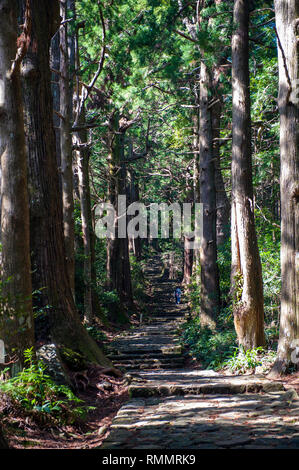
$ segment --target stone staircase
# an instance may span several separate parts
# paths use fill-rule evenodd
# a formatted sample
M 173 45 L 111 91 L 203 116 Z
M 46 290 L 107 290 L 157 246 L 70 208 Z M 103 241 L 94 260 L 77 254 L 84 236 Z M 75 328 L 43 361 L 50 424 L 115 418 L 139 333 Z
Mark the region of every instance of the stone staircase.
M 110 433 L 101 446 L 102 449 L 217 449 L 233 448 L 252 449 L 278 448 L 299 449 L 299 400 L 295 390 L 285 390 L 280 382 L 271 381 L 261 375 L 228 376 L 209 370 L 189 369 L 185 367 L 185 360 L 179 344 L 177 331 L 188 313 L 186 305 L 175 306 L 173 295 L 176 284 L 172 281 L 161 281 L 159 268 L 160 262 L 156 257 L 147 274 L 154 288 L 153 304 L 149 306 L 151 314 L 144 324 L 116 338 L 112 345 L 110 357 L 116 367 L 121 368 L 126 374 L 130 399 L 119 411 L 113 420 Z
M 161 269 L 159 260 L 158 258 L 153 261 L 152 267 L 147 271 L 147 278 L 153 287 L 153 304 L 150 305 L 150 315 L 146 320 L 133 330 L 117 338 L 110 347 L 110 351 L 108 356 L 113 363 L 115 367 L 123 371 L 131 372 L 167 369 L 177 369 L 183 367 L 185 360 L 178 342 L 177 330 L 185 319 L 188 311 L 185 304 L 176 305 L 174 299 L 175 281 L 161 281 Z

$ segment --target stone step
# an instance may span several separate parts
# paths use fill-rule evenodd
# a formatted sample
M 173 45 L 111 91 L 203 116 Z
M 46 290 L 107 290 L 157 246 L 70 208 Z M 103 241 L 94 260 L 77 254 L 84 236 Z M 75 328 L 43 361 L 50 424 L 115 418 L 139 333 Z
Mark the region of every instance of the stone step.
M 125 371 L 146 371 L 165 370 L 178 369 L 179 367 L 183 368 L 184 366 L 184 361 L 180 364 L 176 363 L 168 363 L 170 362 L 155 364 L 151 365 L 146 363 L 147 364 L 145 364 L 141 362 L 138 364 L 132 364 L 114 363 L 114 367 Z
M 161 325 L 166 326 L 169 324 L 180 324 L 184 323 L 184 317 L 157 317 L 149 319 L 148 323 L 143 323 L 145 324 L 141 325 L 141 328 L 145 328 L 150 327 L 157 326 Z
M 139 357 L 141 358 L 131 359 L 126 359 L 122 360 L 121 358 L 114 361 L 115 364 L 121 364 L 126 367 L 126 366 L 133 365 L 137 365 L 141 363 L 144 365 L 154 366 L 157 365 L 162 365 L 171 363 L 173 365 L 179 365 L 185 362 L 183 357 L 169 358 L 156 359 L 156 358 L 149 358 Z
M 110 434 L 101 447 L 102 450 L 118 449 L 122 451 L 126 449 L 170 449 L 175 453 L 180 449 L 185 449 L 190 455 L 190 449 L 211 449 L 242 448 L 255 450 L 262 449 L 298 449 L 299 443 L 298 421 L 299 411 L 299 401 L 290 397 L 290 393 L 283 391 L 269 394 L 211 395 L 133 398 L 121 408 L 113 419 Z M 220 458 L 224 455 L 222 451 Z
M 159 324 L 160 325 L 151 326 L 138 330 L 138 334 L 137 332 L 134 336 L 128 336 L 128 338 L 140 338 L 146 336 L 150 336 L 155 335 L 161 336 L 161 325 Z M 168 336 L 175 338 L 174 330 L 176 327 L 176 325 L 163 325 L 163 337 L 170 337 Z
M 211 395 L 215 394 L 220 395 L 231 395 L 249 393 L 259 393 L 264 392 L 263 384 L 241 385 L 243 384 L 217 384 L 209 385 L 211 384 L 188 385 L 169 385 L 165 384 L 160 386 L 138 385 L 132 385 L 128 387 L 129 396 L 132 398 L 142 397 L 165 396 L 176 396 L 199 395 Z M 282 387 L 275 386 L 272 391 L 277 391 L 282 390 Z
M 269 380 L 261 376 L 227 376 L 216 373 L 213 371 L 187 370 L 165 370 L 158 373 L 154 372 L 140 372 L 138 376 L 138 381 L 134 382 L 134 377 L 129 389 L 130 397 L 166 396 L 179 395 L 203 395 L 224 394 L 231 395 L 249 393 L 256 393 L 265 392 L 263 393 L 275 392 L 285 390 L 281 383 Z
M 145 336 L 138 338 L 129 338 L 123 341 L 116 342 L 111 346 L 112 350 L 118 351 L 121 350 L 134 350 L 143 349 L 149 352 L 151 351 L 155 351 L 163 349 L 172 347 L 177 348 L 179 342 L 178 338 L 171 338 L 173 341 L 169 341 L 170 337 L 164 337 L 155 335 L 154 339 L 150 337 Z
M 144 336 L 144 334 L 151 334 L 152 331 L 158 331 L 161 337 L 165 336 L 169 336 L 170 332 L 174 338 L 176 336 L 176 332 L 178 329 L 182 324 L 182 322 L 166 321 L 168 322 L 161 322 L 149 323 L 137 330 L 136 330 L 126 337 L 127 338 L 132 338 L 142 336 Z
M 121 354 L 134 356 L 136 354 L 140 356 L 147 355 L 148 353 L 168 355 L 169 354 L 180 354 L 181 352 L 181 346 L 179 345 L 164 345 L 158 348 L 154 348 L 148 347 L 150 348 L 145 348 L 142 346 L 137 348 L 135 347 L 130 348 L 126 347 L 114 349 L 110 348 L 110 354 L 116 355 Z
M 166 360 L 175 359 L 182 359 L 182 357 L 180 353 L 168 353 L 170 354 L 164 353 L 166 354 L 160 353 L 143 353 L 141 354 L 111 354 L 113 355 L 108 354 L 107 356 L 110 360 L 115 361 L 121 362 L 125 360 L 144 360 L 148 359 L 163 360 L 168 359 Z

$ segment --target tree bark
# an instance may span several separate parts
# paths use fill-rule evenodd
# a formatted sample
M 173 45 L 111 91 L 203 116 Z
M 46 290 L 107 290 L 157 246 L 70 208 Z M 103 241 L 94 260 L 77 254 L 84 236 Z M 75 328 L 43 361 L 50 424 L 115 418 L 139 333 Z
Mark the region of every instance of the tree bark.
M 60 92 L 60 143 L 61 165 L 62 198 L 63 204 L 63 212 L 64 232 L 67 268 L 72 292 L 75 296 L 75 255 L 74 250 L 75 230 L 73 212 L 74 212 L 73 189 L 72 147 L 71 124 L 71 97 L 70 88 L 69 65 L 68 42 L 68 23 L 66 22 L 59 28 L 60 38 L 60 72 L 59 76 Z M 68 16 L 66 3 L 64 0 L 60 2 L 60 14 L 62 21 L 66 21 Z
M 83 245 L 84 253 L 83 269 L 84 277 L 84 320 L 87 324 L 91 324 L 96 314 L 101 315 L 101 309 L 95 287 L 96 283 L 95 256 L 95 235 L 92 218 L 89 171 L 90 151 L 88 147 L 77 150 L 75 150 L 77 171 L 78 193 L 80 202 Z M 74 95 L 75 110 L 75 124 L 83 127 L 80 131 L 73 133 L 73 142 L 75 146 L 87 145 L 88 139 L 88 130 L 84 128 L 86 122 L 85 103 L 81 104 L 80 96 L 83 92 L 79 74 L 80 68 L 78 33 L 78 28 L 72 39 L 72 43 L 69 48 L 73 50 L 76 80 L 76 87 Z M 75 4 L 73 0 L 69 2 L 72 13 L 72 17 L 76 18 Z
M 221 64 L 220 66 L 216 66 L 213 72 L 213 88 L 216 92 L 214 98 L 219 100 L 212 108 L 212 121 L 213 143 L 213 157 L 215 169 L 215 179 L 216 201 L 216 231 L 217 247 L 220 247 L 229 238 L 230 230 L 230 202 L 227 196 L 223 179 L 220 162 L 220 142 L 219 144 L 221 121 L 221 114 L 223 107 L 223 102 L 221 96 L 221 86 L 219 82 L 219 79 L 221 71 Z M 218 89 L 220 93 L 217 93 Z
M 264 317 L 263 294 L 262 272 L 255 228 L 253 200 L 251 142 L 250 98 L 249 83 L 249 63 L 248 36 L 249 14 L 249 0 L 235 0 L 234 7 L 234 20 L 235 28 L 232 40 L 232 70 L 233 106 L 232 167 L 232 280 L 234 303 L 234 321 L 239 343 L 245 350 L 264 345 Z
M 4 304 L 1 308 L 0 321 L 0 336 L 5 342 L 6 352 L 11 359 L 14 355 L 16 363 L 23 363 L 23 354 L 24 350 L 33 346 L 34 341 L 32 305 L 32 294 L 29 233 L 29 209 L 27 187 L 27 170 L 20 74 L 20 61 L 17 60 L 17 33 L 16 2 L 11 0 L 0 0 L 0 149 L 2 178 L 1 183 L 1 224 L 2 246 L 2 273 Z M 31 13 L 27 7 L 26 13 L 28 22 Z M 22 53 L 20 46 L 18 54 Z
M 59 30 L 57 30 L 53 37 L 51 41 L 50 54 L 50 66 L 52 71 L 51 82 L 51 86 L 53 101 L 53 119 L 55 132 L 56 142 L 56 150 L 57 162 L 59 168 L 61 165 L 61 160 L 60 137 L 60 119 L 59 115 L 60 107 L 60 82 L 59 78 L 60 62 L 60 47 L 59 49 L 60 39 Z
M 200 188 L 199 149 L 199 110 L 197 107 L 195 112 L 192 117 L 193 123 L 193 145 L 192 145 L 194 153 L 193 176 L 193 204 L 200 203 Z M 200 285 L 200 249 L 196 248 L 193 253 L 192 268 L 192 274 L 196 280 L 196 284 Z M 197 87 L 195 87 L 196 92 L 195 96 L 196 100 L 195 101 L 196 105 L 199 105 L 199 89 L 197 92 Z
M 78 184 L 80 200 L 82 231 L 83 236 L 84 258 L 83 268 L 84 276 L 84 321 L 91 325 L 93 318 L 92 287 L 92 270 L 91 247 L 91 239 L 92 227 L 89 186 L 89 149 L 84 150 L 76 151 L 77 157 Z M 74 142 L 83 143 L 87 141 L 87 131 L 81 131 L 76 134 Z
M 110 116 L 109 134 L 108 138 L 109 152 L 108 160 L 109 168 L 109 197 L 110 203 L 115 207 L 115 238 L 107 240 L 107 279 L 109 288 L 117 291 L 122 302 L 132 306 L 133 304 L 133 298 L 130 268 L 128 234 L 120 238 L 118 232 L 121 221 L 120 218 L 125 218 L 125 224 L 127 228 L 127 218 L 126 214 L 120 214 L 118 210 L 118 196 L 126 195 L 126 169 L 123 162 L 124 158 L 124 135 L 125 131 L 121 130 L 119 114 L 116 110 Z
M 201 65 L 200 88 L 200 111 L 199 134 L 200 170 L 200 201 L 203 205 L 203 232 L 200 251 L 201 281 L 201 303 L 200 316 L 202 324 L 208 324 L 214 327 L 219 309 L 220 298 L 219 285 L 219 276 L 217 262 L 216 221 L 216 194 L 214 173 L 215 173 L 213 158 L 212 126 L 211 113 L 209 109 L 209 98 L 208 94 L 210 87 L 210 79 L 208 70 L 206 65 L 202 60 Z
M 191 281 L 193 264 L 194 250 L 190 247 L 190 243 L 194 243 L 194 237 L 188 237 L 186 234 L 184 237 L 184 260 L 183 275 L 183 279 L 182 284 L 187 286 L 189 285 Z
M 198 143 L 199 157 L 199 164 L 197 167 L 197 159 L 195 156 L 194 175 L 194 195 L 195 203 L 198 195 L 203 206 L 203 231 L 199 255 L 200 267 L 200 313 L 201 323 L 214 327 L 217 316 L 220 306 L 219 276 L 217 262 L 216 221 L 216 203 L 215 170 L 213 158 L 213 145 L 212 122 L 211 111 L 209 107 L 209 92 L 211 89 L 211 78 L 205 61 L 204 50 L 200 51 L 199 46 L 196 46 L 202 57 L 200 64 L 200 73 L 199 96 L 195 95 L 199 105 L 199 139 Z M 192 23 L 186 17 L 183 21 L 187 28 L 191 37 L 196 43 L 197 39 L 197 28 L 201 29 L 201 22 L 200 9 L 198 9 L 197 14 Z M 198 279 L 198 253 L 195 251 L 194 269 Z M 197 116 L 196 116 L 193 123 L 194 129 L 194 141 L 196 140 Z M 196 179 L 199 175 L 199 195 L 197 191 Z M 206 6 L 206 1 L 201 2 L 202 7 Z
M 36 303 L 43 312 L 45 321 L 41 322 L 41 333 L 45 334 L 58 345 L 78 351 L 89 361 L 104 364 L 109 363 L 95 343 L 89 336 L 80 321 L 74 302 L 67 269 L 64 241 L 62 204 L 55 150 L 55 138 L 53 124 L 51 119 L 53 107 L 50 84 L 49 49 L 51 38 L 59 23 L 59 1 L 31 0 L 32 21 L 33 26 L 29 50 L 23 62 L 22 70 L 24 94 L 24 105 L 26 128 L 26 136 L 28 152 L 31 236 L 31 244 L 33 277 L 33 286 L 36 291 L 40 290 L 39 298 Z
M 128 204 L 131 204 L 140 200 L 139 191 L 139 184 L 136 178 L 134 170 L 130 169 L 128 172 L 128 188 L 127 192 L 128 198 Z M 140 237 L 134 238 L 129 238 L 129 248 L 133 253 L 137 261 L 140 261 L 142 256 L 142 240 Z M 133 217 L 129 215 L 128 220 Z
M 299 134 L 298 81 L 299 77 L 298 68 L 298 29 L 299 5 L 297 0 L 284 1 L 280 0 L 275 0 L 276 27 L 278 38 L 279 79 L 279 94 L 278 101 L 280 116 L 280 145 L 281 167 L 280 185 L 281 197 L 281 275 L 282 279 L 281 302 L 280 331 L 277 359 L 272 370 L 271 375 L 281 374 L 287 372 L 288 366 L 292 364 L 292 354 L 299 341 L 299 149 Z

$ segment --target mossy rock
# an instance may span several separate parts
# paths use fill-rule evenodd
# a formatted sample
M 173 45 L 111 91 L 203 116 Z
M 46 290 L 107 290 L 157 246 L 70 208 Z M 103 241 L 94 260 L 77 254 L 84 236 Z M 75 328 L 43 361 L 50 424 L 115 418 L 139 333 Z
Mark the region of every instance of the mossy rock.
M 60 355 L 62 360 L 70 370 L 75 371 L 81 371 L 87 368 L 88 367 L 88 363 L 81 353 L 80 353 L 69 348 L 64 347 L 60 347 L 59 349 Z

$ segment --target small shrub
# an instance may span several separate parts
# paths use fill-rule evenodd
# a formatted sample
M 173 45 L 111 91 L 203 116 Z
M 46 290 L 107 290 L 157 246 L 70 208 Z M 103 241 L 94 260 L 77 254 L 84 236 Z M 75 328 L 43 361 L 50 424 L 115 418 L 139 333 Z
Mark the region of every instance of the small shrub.
M 32 348 L 25 351 L 24 355 L 26 367 L 16 376 L 2 382 L 0 382 L 0 391 L 6 394 L 12 399 L 16 406 L 20 405 L 27 413 L 37 420 L 41 421 L 45 421 L 53 419 L 65 423 L 73 422 L 79 419 L 83 419 L 91 408 L 82 405 L 83 401 L 76 397 L 69 387 L 62 385 L 57 385 L 46 373 L 46 367 L 42 361 L 35 362 Z
M 270 369 L 274 362 L 276 355 L 274 351 L 266 351 L 261 347 L 250 349 L 246 351 L 241 347 L 240 348 L 236 347 L 233 354 L 230 358 L 223 362 L 222 367 L 229 370 L 233 373 L 243 374 L 247 372 L 256 372 L 265 373 Z
M 231 318 L 226 310 L 219 319 L 219 325 L 215 330 L 205 326 L 201 326 L 199 318 L 194 318 L 188 321 L 183 327 L 183 331 L 181 337 L 181 342 L 183 346 L 188 346 L 189 353 L 199 361 L 203 367 L 218 370 L 222 365 L 223 361 L 229 357 L 236 345 L 236 334 L 231 324 Z

